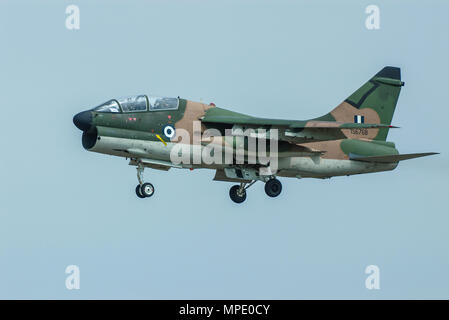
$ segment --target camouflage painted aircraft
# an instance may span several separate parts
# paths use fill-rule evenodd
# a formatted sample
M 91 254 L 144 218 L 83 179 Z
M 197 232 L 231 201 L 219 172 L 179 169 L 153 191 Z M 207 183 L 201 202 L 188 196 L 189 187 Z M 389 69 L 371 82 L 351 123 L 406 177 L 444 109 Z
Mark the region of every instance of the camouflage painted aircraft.
M 309 178 L 326 178 L 392 170 L 396 168 L 399 161 L 435 154 L 435 152 L 406 154 L 399 154 L 393 142 L 386 141 L 389 129 L 394 128 L 391 123 L 401 88 L 404 84 L 401 80 L 400 69 L 395 67 L 385 67 L 334 109 L 323 116 L 304 121 L 258 118 L 217 107 L 213 104 L 204 104 L 179 98 L 171 98 L 142 95 L 113 99 L 99 106 L 75 115 L 73 121 L 78 128 L 83 131 L 82 144 L 86 150 L 130 159 L 129 164 L 137 167 L 138 183 L 136 193 L 140 199 L 154 195 L 154 185 L 141 181 L 144 168 L 167 170 L 171 168 L 208 168 L 216 171 L 214 180 L 239 183 L 230 188 L 230 198 L 237 203 L 245 202 L 247 189 L 257 181 L 265 182 L 265 193 L 272 198 L 281 194 L 282 186 L 277 177 Z M 190 149 L 195 143 L 195 137 L 199 137 L 199 153 L 211 142 L 211 137 L 205 139 L 202 134 L 212 129 L 229 139 L 216 140 L 214 145 L 227 149 L 244 149 L 244 161 L 236 161 L 235 154 L 231 162 L 209 163 L 201 160 L 196 163 L 175 163 L 170 155 L 175 146 L 182 144 Z M 249 142 L 252 138 L 266 146 L 266 154 L 270 153 L 271 142 L 275 139 L 277 144 L 277 168 L 272 170 L 270 162 L 249 161 Z M 186 132 L 189 139 L 180 141 L 178 131 Z M 277 133 L 276 138 L 268 133 L 275 129 Z M 257 133 L 262 129 L 267 130 L 262 137 Z M 190 160 L 195 151 L 191 149 Z

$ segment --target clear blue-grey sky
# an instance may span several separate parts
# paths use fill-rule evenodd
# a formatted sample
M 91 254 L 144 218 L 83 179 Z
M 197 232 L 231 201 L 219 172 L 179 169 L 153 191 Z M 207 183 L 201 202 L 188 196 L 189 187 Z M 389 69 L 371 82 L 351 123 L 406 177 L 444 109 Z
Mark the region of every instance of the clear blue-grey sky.
M 449 214 L 447 206 L 449 171 L 447 122 L 449 118 L 448 1 L 247 1 L 36 1 L 0 0 L 0 84 L 2 116 L 0 207 L 0 298 L 195 298 L 262 298 L 266 299 L 339 298 L 383 299 L 398 298 L 449 298 Z M 442 155 L 403 162 L 392 172 L 319 180 L 283 179 L 283 194 L 274 200 L 265 196 L 261 182 L 250 188 L 246 203 L 237 206 L 228 197 L 229 183 L 212 182 L 213 171 L 194 170 L 145 171 L 145 178 L 157 187 L 153 198 L 142 200 L 135 197 L 136 171 L 124 159 L 86 152 L 81 145 L 81 133 L 72 123 L 72 115 L 114 97 L 142 93 L 184 97 L 256 116 L 304 120 L 327 113 L 385 65 L 401 66 L 404 85 L 392 124 L 401 126 L 388 135 L 402 153 L 436 151 Z M 81 272 L 80 290 L 65 289 L 65 267 L 78 264 Z M 364 270 L 369 264 L 380 267 L 380 290 L 366 290 Z M 380 7 L 380 30 L 365 29 L 365 8 L 372 3 Z M 80 6 L 80 30 L 67 30 L 65 9 L 70 3 Z

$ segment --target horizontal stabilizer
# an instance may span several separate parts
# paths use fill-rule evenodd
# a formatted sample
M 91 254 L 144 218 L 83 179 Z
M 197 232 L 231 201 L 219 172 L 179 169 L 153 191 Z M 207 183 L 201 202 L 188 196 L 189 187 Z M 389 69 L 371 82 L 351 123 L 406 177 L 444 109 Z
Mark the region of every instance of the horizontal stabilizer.
M 364 156 L 350 153 L 349 156 L 351 160 L 363 161 L 368 162 L 392 163 L 400 161 L 405 160 L 421 157 L 438 154 L 439 153 L 433 152 L 429 152 L 427 153 L 423 153 L 401 154 L 394 155 L 372 156 Z

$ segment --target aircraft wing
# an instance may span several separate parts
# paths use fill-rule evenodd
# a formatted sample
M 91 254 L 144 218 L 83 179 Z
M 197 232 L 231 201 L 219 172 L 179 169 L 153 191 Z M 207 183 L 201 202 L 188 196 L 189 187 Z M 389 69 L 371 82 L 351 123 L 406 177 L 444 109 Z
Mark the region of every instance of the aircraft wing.
M 324 141 L 348 138 L 342 130 L 363 130 L 385 128 L 398 128 L 394 126 L 383 124 L 361 123 L 353 123 L 330 121 L 309 120 L 311 121 L 257 118 L 215 107 L 208 110 L 205 115 L 201 120 L 208 128 L 225 129 L 233 129 L 232 135 L 241 136 L 248 136 L 260 138 L 271 139 L 268 133 L 263 137 L 257 129 L 264 129 L 267 131 L 272 128 L 278 129 L 278 139 L 290 142 L 298 143 L 314 141 Z M 243 128 L 246 130 L 233 130 L 237 127 Z M 245 129 L 253 129 L 256 131 L 247 130 Z
M 429 152 L 427 153 L 423 153 L 401 154 L 394 155 L 372 156 L 366 156 L 358 155 L 350 153 L 349 156 L 351 161 L 352 160 L 370 162 L 388 163 L 392 163 L 410 159 L 421 157 L 438 154 L 439 153 L 433 152 Z

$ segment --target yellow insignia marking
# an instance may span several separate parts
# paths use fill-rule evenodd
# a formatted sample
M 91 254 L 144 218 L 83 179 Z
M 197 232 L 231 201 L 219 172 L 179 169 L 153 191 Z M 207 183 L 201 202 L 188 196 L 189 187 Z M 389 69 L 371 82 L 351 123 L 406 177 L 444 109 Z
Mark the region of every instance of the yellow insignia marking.
M 166 147 L 167 145 L 167 143 L 161 138 L 159 134 L 156 134 L 156 136 Z

